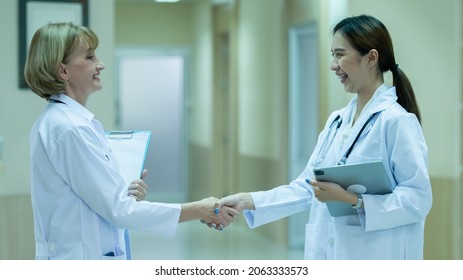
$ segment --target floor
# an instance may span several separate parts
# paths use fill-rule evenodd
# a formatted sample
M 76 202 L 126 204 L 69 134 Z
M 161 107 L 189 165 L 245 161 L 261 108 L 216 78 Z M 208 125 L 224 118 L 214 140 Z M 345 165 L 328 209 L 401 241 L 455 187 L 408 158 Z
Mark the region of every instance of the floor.
M 180 224 L 174 237 L 161 237 L 148 233 L 135 231 L 131 231 L 132 257 L 136 260 L 248 260 L 298 260 L 303 259 L 303 248 L 290 250 L 284 246 L 276 244 L 248 228 L 242 224 L 234 224 L 222 231 L 218 231 L 210 229 L 198 221 L 193 221 Z

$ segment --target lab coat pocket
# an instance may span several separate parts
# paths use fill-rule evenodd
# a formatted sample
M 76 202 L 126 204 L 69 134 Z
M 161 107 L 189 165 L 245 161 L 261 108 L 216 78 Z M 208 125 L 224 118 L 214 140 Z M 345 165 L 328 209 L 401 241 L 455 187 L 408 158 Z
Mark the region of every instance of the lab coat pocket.
M 352 225 L 336 225 L 335 231 L 334 254 L 334 259 L 359 260 L 364 260 L 397 259 L 399 256 L 399 250 L 403 247 L 399 245 L 400 241 L 395 238 L 394 229 L 373 231 L 367 232 L 360 226 Z

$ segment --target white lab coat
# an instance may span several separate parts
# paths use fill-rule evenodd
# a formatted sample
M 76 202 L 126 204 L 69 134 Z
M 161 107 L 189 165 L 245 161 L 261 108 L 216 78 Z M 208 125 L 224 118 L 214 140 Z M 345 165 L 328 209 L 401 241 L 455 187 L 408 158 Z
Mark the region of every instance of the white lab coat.
M 127 259 L 126 242 L 123 229 L 133 229 L 152 232 L 156 234 L 171 236 L 176 232 L 181 209 L 179 204 L 154 203 L 145 201 L 138 202 L 133 198 L 127 196 L 128 187 L 119 173 L 117 163 L 112 154 L 101 125 L 87 109 L 66 95 L 53 96 L 46 110 L 37 120 L 31 130 L 30 138 L 31 158 L 31 195 L 33 212 L 36 249 L 36 259 Z
M 371 102 L 365 107 L 342 148 L 338 137 L 343 133 L 338 133 L 322 164 L 323 166 L 335 165 L 344 155 L 368 117 L 376 112 L 381 112 L 367 126 L 358 141 L 346 163 L 347 164 L 382 160 L 395 187 L 391 194 L 381 195 L 363 195 L 364 208 L 357 211 L 357 215 L 337 217 L 331 217 L 325 204 L 315 198 L 312 187 L 306 183 L 304 179 L 313 177 L 313 165 L 331 124 L 337 115 L 341 115 L 343 121 L 340 131 L 344 129 L 349 122 L 357 97 L 354 97 L 348 106 L 331 114 L 305 169 L 296 179 L 289 184 L 266 191 L 251 193 L 257 210 L 243 212 L 248 224 L 252 228 L 277 220 L 302 211 L 310 211 L 305 236 L 305 259 L 423 259 L 424 227 L 425 219 L 432 206 L 432 191 L 427 169 L 427 146 L 419 123 L 415 115 L 408 113 L 396 102 L 397 98 L 394 86 L 389 88 L 384 84 L 376 90 Z

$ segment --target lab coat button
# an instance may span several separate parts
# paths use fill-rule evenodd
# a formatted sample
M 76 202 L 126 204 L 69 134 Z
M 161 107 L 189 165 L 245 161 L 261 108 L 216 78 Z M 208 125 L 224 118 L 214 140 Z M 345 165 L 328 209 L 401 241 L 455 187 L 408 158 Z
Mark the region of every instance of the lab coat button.
M 54 252 L 56 249 L 56 245 L 54 243 L 50 243 L 48 246 L 48 248 L 50 252 Z
M 328 243 L 330 246 L 331 247 L 335 246 L 334 245 L 334 239 L 333 238 L 329 238 Z

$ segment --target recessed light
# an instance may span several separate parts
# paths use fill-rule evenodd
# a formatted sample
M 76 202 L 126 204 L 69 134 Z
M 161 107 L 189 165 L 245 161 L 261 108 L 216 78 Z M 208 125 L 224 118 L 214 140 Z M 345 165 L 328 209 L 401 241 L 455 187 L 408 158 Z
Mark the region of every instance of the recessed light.
M 178 2 L 181 0 L 155 0 L 153 1 L 157 2 L 172 3 Z

